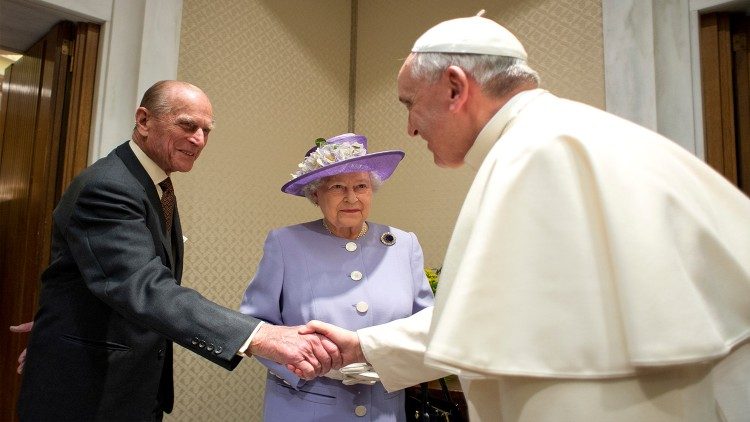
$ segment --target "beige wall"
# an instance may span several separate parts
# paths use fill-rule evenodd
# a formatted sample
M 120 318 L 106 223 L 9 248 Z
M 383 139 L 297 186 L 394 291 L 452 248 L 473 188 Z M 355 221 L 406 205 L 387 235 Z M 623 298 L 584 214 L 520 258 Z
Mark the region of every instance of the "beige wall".
M 195 288 L 211 299 L 232 308 L 238 307 L 241 296 L 261 257 L 263 242 L 268 229 L 317 218 L 317 211 L 303 199 L 281 194 L 280 189 L 315 138 L 345 131 L 348 119 L 350 4 L 344 0 L 289 1 L 185 0 L 184 4 L 178 77 L 201 86 L 212 100 L 217 122 L 206 149 L 192 172 L 178 176 L 175 181 L 186 244 L 184 284 Z M 181 348 L 177 348 L 175 368 L 176 400 L 173 420 L 186 421 L 197 420 L 249 421 L 260 420 L 264 373 L 255 361 L 243 362 L 234 372 L 228 372 Z
M 279 189 L 315 138 L 346 132 L 348 123 L 350 11 L 350 0 L 184 0 L 178 77 L 201 86 L 212 99 L 218 124 L 200 161 L 190 174 L 178 176 L 175 182 L 187 244 L 184 284 L 227 306 L 237 307 L 243 289 L 257 267 L 266 233 L 271 228 L 319 218 L 319 212 L 303 199 L 281 194 Z M 604 107 L 601 0 L 538 0 L 474 1 L 358 0 L 355 130 L 369 137 L 371 150 L 402 149 L 408 154 L 396 173 L 377 195 L 370 219 L 416 232 L 424 248 L 427 266 L 439 266 L 464 194 L 473 176 L 469 169 L 438 170 L 420 139 L 412 139 L 405 135 L 405 112 L 396 99 L 395 75 L 416 36 L 445 18 L 473 15 L 480 8 L 488 9 L 487 16 L 505 25 L 519 37 L 529 52 L 531 65 L 542 73 L 543 86 L 559 95 Z M 178 347 L 175 366 L 176 401 L 171 420 L 261 421 L 264 370 L 254 361 L 244 362 L 233 372 L 228 372 Z

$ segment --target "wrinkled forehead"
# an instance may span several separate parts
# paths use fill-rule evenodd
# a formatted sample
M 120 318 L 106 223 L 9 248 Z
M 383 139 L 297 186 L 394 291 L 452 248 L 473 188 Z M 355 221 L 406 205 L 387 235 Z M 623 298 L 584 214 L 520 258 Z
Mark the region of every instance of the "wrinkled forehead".
M 414 53 L 411 53 L 404 61 L 398 73 L 397 79 L 400 81 L 401 80 L 406 77 L 411 77 L 411 65 L 413 61 Z
M 202 91 L 194 89 L 179 89 L 171 91 L 169 101 L 172 105 L 171 110 L 173 114 L 187 113 L 188 114 L 201 114 L 213 118 L 213 112 L 211 103 L 207 96 Z
M 415 78 L 411 73 L 410 67 L 405 63 L 398 75 L 397 82 L 397 90 L 400 102 L 407 104 L 413 102 L 415 96 L 422 85 L 426 84 L 426 81 Z

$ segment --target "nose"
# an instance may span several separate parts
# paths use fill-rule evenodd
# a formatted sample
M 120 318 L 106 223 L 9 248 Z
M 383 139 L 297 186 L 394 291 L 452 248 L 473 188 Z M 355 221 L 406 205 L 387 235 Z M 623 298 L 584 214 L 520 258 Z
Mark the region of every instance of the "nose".
M 357 202 L 358 200 L 358 198 L 354 190 L 355 189 L 347 189 L 346 192 L 346 197 L 347 202 L 352 203 Z
M 198 128 L 190 138 L 190 141 L 194 144 L 198 146 L 204 146 L 207 140 L 208 134 L 202 128 Z

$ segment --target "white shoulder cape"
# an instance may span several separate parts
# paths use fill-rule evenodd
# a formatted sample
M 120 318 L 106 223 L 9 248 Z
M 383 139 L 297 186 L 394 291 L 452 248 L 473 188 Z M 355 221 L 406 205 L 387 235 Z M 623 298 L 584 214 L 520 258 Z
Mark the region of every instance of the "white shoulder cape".
M 705 361 L 719 358 L 750 336 L 750 200 L 717 173 L 672 142 L 648 130 L 591 107 L 544 94 L 524 105 L 486 156 L 468 193 L 449 246 L 437 295 L 425 360 L 429 365 L 465 376 L 519 375 L 588 378 L 630 375 L 638 368 Z

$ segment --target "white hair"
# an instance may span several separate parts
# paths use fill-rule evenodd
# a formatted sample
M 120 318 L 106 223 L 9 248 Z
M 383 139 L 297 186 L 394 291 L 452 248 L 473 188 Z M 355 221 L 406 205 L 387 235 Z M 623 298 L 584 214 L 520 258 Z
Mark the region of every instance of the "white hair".
M 500 98 L 515 90 L 517 87 L 531 82 L 535 87 L 539 85 L 540 79 L 538 73 L 527 65 L 525 60 L 517 58 L 493 55 L 446 53 L 411 53 L 412 59 L 410 66 L 411 76 L 417 79 L 425 80 L 430 83 L 434 83 L 439 79 L 442 72 L 448 67 L 453 65 L 461 68 L 477 81 L 485 94 Z
M 314 194 L 323 183 L 328 180 L 330 176 L 315 180 L 307 184 L 302 188 L 302 192 L 307 199 L 314 205 L 318 205 L 315 199 Z M 374 193 L 382 186 L 383 182 L 380 178 L 376 172 L 369 172 L 371 184 L 371 188 Z

